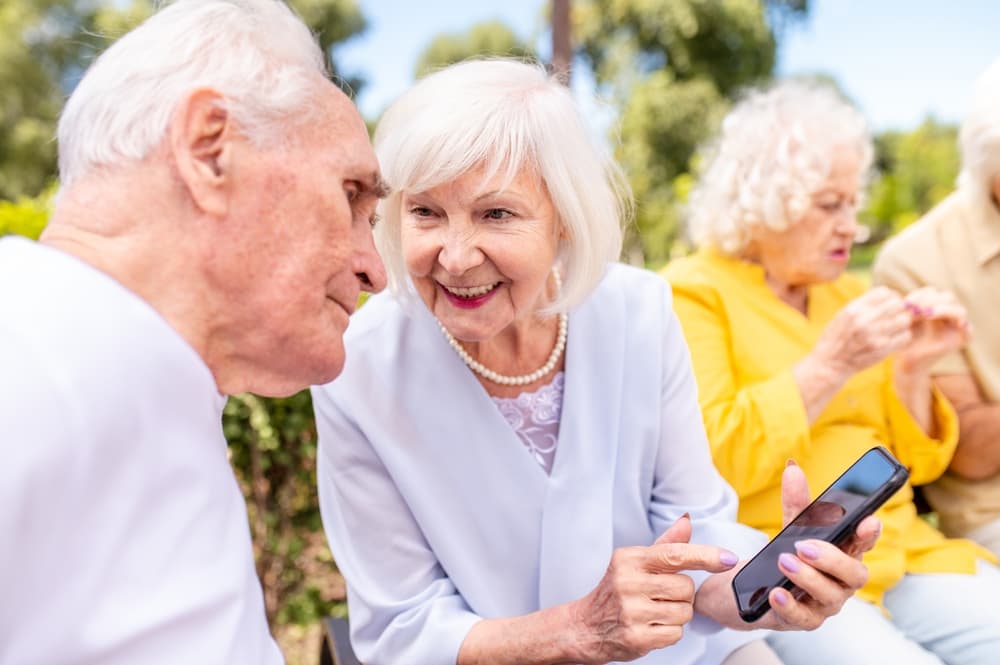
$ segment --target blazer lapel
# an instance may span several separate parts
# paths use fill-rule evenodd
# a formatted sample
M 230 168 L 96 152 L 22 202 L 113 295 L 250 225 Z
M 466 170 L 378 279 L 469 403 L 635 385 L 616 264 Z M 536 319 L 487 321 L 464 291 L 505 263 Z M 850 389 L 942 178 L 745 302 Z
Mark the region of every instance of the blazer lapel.
M 622 300 L 596 293 L 570 315 L 566 365 L 566 379 L 559 438 L 542 520 L 539 592 L 539 606 L 544 607 L 576 599 L 589 592 L 605 572 L 613 547 L 613 495 L 621 404 L 625 335 L 624 328 L 607 323 L 624 320 Z

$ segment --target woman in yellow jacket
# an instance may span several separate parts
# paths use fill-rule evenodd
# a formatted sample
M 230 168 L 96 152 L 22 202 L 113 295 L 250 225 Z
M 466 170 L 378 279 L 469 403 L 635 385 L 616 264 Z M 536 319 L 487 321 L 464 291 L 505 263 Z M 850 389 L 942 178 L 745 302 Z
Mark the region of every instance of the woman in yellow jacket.
M 779 529 L 781 472 L 790 458 L 802 466 L 815 492 L 824 488 L 865 451 L 878 443 L 890 449 L 910 471 L 912 484 L 928 483 L 946 471 L 957 442 L 957 419 L 951 406 L 932 386 L 927 369 L 942 355 L 963 345 L 968 334 L 964 308 L 948 293 L 925 288 L 904 298 L 885 288 L 870 290 L 844 271 L 858 227 L 855 215 L 873 151 L 864 118 L 829 89 L 792 82 L 750 94 L 729 113 L 690 203 L 689 230 L 699 251 L 673 263 L 663 272 L 673 286 L 675 306 L 691 349 L 705 424 L 716 465 L 741 497 L 740 520 L 774 535 Z M 768 639 L 787 665 L 919 663 L 994 665 L 1000 653 L 1000 574 L 990 553 L 969 541 L 947 539 L 918 516 L 909 484 L 896 494 L 879 513 L 884 535 L 865 559 L 870 571 L 869 583 L 840 615 L 812 633 L 776 635 Z

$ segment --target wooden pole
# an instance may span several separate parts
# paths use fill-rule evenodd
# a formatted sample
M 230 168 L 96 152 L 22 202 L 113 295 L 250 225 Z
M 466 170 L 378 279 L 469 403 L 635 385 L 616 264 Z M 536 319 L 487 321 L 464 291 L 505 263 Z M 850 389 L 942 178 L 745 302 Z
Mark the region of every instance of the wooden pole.
M 571 70 L 572 50 L 570 32 L 570 0 L 552 0 L 552 58 L 551 67 L 553 71 L 564 85 L 569 86 L 571 78 Z

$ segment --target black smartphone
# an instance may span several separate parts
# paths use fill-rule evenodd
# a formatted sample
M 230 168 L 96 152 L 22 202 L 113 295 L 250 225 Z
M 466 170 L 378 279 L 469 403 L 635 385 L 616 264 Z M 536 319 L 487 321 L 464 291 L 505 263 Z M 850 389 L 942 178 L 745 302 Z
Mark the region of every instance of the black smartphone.
M 878 446 L 868 451 L 854 463 L 780 532 L 737 573 L 732 582 L 740 615 L 745 622 L 755 622 L 770 609 L 768 594 L 772 588 L 780 586 L 791 591 L 794 585 L 778 568 L 779 555 L 784 552 L 795 553 L 794 542 L 804 539 L 818 539 L 840 545 L 852 536 L 860 522 L 875 511 L 903 486 L 910 473 L 884 447 Z

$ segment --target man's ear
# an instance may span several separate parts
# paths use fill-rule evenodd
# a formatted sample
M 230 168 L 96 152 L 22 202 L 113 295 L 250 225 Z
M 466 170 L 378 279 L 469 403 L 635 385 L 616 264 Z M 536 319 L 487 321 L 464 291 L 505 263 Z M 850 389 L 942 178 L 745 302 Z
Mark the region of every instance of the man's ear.
M 186 186 L 195 206 L 209 214 L 221 216 L 226 212 L 232 183 L 233 140 L 235 136 L 235 127 L 224 97 L 217 91 L 205 87 L 191 92 L 180 102 L 171 120 L 169 131 L 170 145 L 179 175 Z

